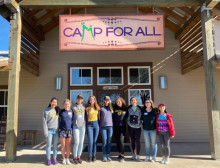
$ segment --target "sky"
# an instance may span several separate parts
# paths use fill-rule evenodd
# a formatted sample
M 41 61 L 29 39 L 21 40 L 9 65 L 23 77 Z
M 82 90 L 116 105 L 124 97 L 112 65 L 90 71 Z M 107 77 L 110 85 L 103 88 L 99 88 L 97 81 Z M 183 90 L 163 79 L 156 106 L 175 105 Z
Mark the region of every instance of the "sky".
M 10 26 L 9 22 L 0 15 L 0 50 L 8 50 L 9 46 L 9 38 Z

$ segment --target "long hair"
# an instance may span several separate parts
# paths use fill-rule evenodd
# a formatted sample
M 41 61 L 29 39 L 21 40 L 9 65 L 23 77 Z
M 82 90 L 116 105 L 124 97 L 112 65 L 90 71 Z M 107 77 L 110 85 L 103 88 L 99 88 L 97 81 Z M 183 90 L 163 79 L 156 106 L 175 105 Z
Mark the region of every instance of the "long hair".
M 144 108 L 147 108 L 145 104 L 146 101 L 149 101 L 151 104 L 151 108 L 154 109 L 156 107 L 152 99 L 148 98 L 146 100 L 145 98 L 144 104 Z
M 116 100 L 120 100 L 122 102 L 122 106 L 123 108 L 127 108 L 127 106 L 125 100 L 121 97 L 117 97 L 115 101 L 115 105 L 114 108 L 117 108 L 118 106 L 116 102 L 118 101 Z
M 50 107 L 51 107 L 51 103 L 53 100 L 57 100 L 58 103 L 58 98 L 57 97 L 53 97 L 50 101 L 49 105 L 47 106 Z M 59 114 L 60 110 L 59 106 L 56 106 L 55 109 L 57 116 Z
M 99 111 L 100 110 L 100 106 L 98 105 L 96 97 L 93 95 L 91 96 L 89 97 L 86 107 L 86 111 L 88 112 L 92 107 L 90 103 L 90 101 L 91 97 L 93 97 L 95 102 L 94 105 L 95 110 Z
M 108 105 L 112 114 L 114 111 L 113 109 L 111 99 L 109 102 L 109 105 Z M 103 101 L 103 106 L 105 106 L 105 101 Z

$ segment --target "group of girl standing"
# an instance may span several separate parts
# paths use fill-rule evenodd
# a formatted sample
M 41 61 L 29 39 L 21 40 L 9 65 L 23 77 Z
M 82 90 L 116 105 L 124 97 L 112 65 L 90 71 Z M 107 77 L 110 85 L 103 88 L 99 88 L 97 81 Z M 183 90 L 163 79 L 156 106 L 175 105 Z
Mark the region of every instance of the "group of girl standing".
M 133 160 L 140 161 L 140 147 L 141 127 L 143 126 L 146 154 L 145 161 L 155 162 L 157 154 L 157 135 L 160 142 L 162 158 L 161 163 L 169 164 L 170 148 L 170 139 L 174 137 L 175 133 L 174 126 L 171 115 L 167 113 L 165 104 L 160 103 L 157 109 L 151 99 L 146 99 L 142 109 L 138 104 L 137 98 L 133 97 L 130 100 L 131 105 L 127 107 L 124 98 L 118 97 L 115 101 L 114 107 L 109 96 L 104 97 L 103 105 L 100 107 L 98 104 L 95 96 L 90 96 L 87 103 L 86 107 L 83 106 L 83 95 L 78 95 L 76 104 L 72 106 L 71 102 L 68 98 L 63 102 L 64 107 L 61 111 L 58 105 L 58 99 L 55 97 L 52 98 L 48 107 L 44 110 L 43 119 L 43 126 L 47 144 L 46 146 L 47 164 L 51 166 L 51 145 L 53 145 L 53 164 L 58 164 L 57 159 L 57 149 L 58 137 L 60 138 L 61 146 L 61 151 L 63 159 L 62 164 L 70 164 L 71 141 L 73 137 L 73 147 L 72 151 L 73 155 L 73 164 L 82 164 L 80 157 L 82 153 L 85 134 L 87 131 L 88 141 L 88 162 L 96 162 L 97 141 L 99 133 L 101 131 L 102 139 L 103 162 L 111 161 L 112 160 L 110 156 L 112 135 L 114 134 L 119 153 L 118 160 L 122 163 L 124 160 L 124 140 L 126 132 L 126 125 L 128 125 L 128 131 L 130 138 L 133 155 L 131 159 Z M 152 146 L 152 159 L 150 159 L 150 149 Z

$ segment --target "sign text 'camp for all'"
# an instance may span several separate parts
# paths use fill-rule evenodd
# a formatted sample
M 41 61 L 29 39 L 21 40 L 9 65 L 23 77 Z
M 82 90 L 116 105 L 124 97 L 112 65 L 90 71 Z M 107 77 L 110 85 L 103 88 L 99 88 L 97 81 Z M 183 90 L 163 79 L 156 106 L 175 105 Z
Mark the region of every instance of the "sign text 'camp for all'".
M 143 15 L 121 16 L 106 16 L 84 15 L 60 15 L 59 25 L 60 45 L 60 51 L 88 51 L 95 50 L 93 51 L 102 50 L 127 50 L 150 49 L 164 49 L 164 20 L 163 15 Z

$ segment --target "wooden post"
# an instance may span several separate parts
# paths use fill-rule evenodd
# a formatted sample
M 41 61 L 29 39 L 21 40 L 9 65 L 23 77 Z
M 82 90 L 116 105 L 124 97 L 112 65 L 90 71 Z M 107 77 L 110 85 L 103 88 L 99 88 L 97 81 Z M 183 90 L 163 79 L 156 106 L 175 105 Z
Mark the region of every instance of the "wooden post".
M 213 28 L 211 10 L 207 10 L 205 3 L 202 8 L 202 13 L 201 17 L 202 19 L 202 24 L 203 46 L 204 68 L 205 73 L 206 91 L 207 98 L 208 118 L 210 141 L 211 154 L 213 159 L 220 159 L 220 118 L 218 95 L 218 91 L 216 77 L 216 70 L 213 61 L 215 58 L 214 45 L 213 32 Z
M 14 161 L 16 156 L 17 140 L 17 135 L 18 115 L 18 107 L 19 87 L 20 66 L 20 58 L 21 38 L 21 19 L 20 12 L 16 12 L 18 13 L 13 13 L 12 19 L 10 22 L 11 26 L 10 31 L 10 39 L 9 56 L 9 60 L 12 64 L 11 70 L 9 70 L 8 92 L 8 106 L 7 117 L 6 148 L 6 161 Z

